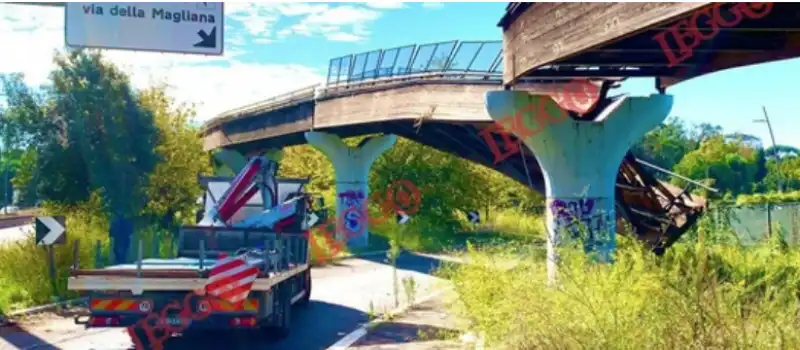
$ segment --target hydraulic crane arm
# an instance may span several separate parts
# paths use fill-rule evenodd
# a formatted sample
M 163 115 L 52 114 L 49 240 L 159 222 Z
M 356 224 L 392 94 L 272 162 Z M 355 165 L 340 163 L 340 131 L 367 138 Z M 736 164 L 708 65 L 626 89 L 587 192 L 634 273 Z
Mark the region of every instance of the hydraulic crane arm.
M 251 159 L 233 180 L 230 186 L 219 199 L 216 205 L 212 206 L 205 216 L 201 223 L 209 224 L 218 223 L 226 223 L 257 193 L 261 191 L 263 198 L 265 208 L 274 208 L 277 204 L 277 200 L 276 195 L 277 185 L 275 177 L 277 170 L 277 163 L 265 157 L 261 156 Z

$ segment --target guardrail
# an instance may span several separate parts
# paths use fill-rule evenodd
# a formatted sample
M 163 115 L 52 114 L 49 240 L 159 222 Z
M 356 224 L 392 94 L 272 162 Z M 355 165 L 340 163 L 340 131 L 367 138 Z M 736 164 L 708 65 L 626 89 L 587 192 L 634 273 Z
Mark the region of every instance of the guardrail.
M 392 85 L 398 83 L 403 83 L 413 81 L 426 81 L 430 80 L 447 81 L 456 81 L 460 82 L 469 81 L 485 81 L 496 82 L 501 85 L 502 79 L 502 73 L 473 72 L 430 72 L 423 73 L 390 77 L 346 83 L 334 84 L 322 88 L 318 94 L 318 98 L 323 97 L 330 93 L 351 90 L 355 90 L 382 85 Z
M 272 109 L 294 103 L 313 99 L 316 90 L 322 84 L 315 84 L 310 86 L 295 90 L 282 94 L 274 96 L 258 102 L 253 103 L 224 112 L 208 122 L 204 125 L 203 130 L 207 130 L 216 127 L 225 122 L 230 121 L 254 112 L 258 110 L 265 110 Z
M 203 132 L 216 127 L 223 123 L 258 112 L 260 113 L 295 103 L 311 100 L 331 93 L 356 90 L 379 85 L 388 85 L 405 82 L 437 79 L 453 81 L 474 79 L 478 81 L 502 80 L 502 41 L 455 41 L 406 46 L 388 49 L 384 49 L 334 58 L 330 60 L 326 81 L 327 85 L 323 87 L 317 84 L 276 96 L 222 113 L 202 126 Z
M 443 42 L 423 44 L 419 45 L 415 44 L 387 49 L 382 49 L 334 58 L 330 60 L 326 83 L 331 84 L 348 83 L 397 76 L 404 76 L 421 73 L 465 72 L 496 73 L 502 74 L 502 41 L 461 41 L 453 40 Z
M 203 127 L 204 131 L 218 126 L 226 122 L 250 115 L 256 112 L 261 113 L 296 103 L 323 98 L 332 94 L 346 91 L 355 92 L 359 90 L 380 86 L 387 86 L 414 81 L 429 81 L 433 80 L 457 82 L 474 81 L 482 81 L 493 82 L 500 85 L 502 81 L 502 73 L 472 72 L 430 72 L 424 73 L 387 77 L 371 80 L 335 84 L 328 86 L 317 84 L 276 96 L 254 103 L 224 112 L 217 117 L 211 120 Z

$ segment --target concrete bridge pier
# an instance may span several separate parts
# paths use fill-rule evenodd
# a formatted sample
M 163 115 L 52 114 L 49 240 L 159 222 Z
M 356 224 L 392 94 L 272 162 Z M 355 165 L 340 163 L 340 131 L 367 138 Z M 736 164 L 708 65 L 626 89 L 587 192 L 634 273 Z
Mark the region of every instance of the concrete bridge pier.
M 348 236 L 347 243 L 349 247 L 365 247 L 368 243 L 367 199 L 369 198 L 368 175 L 372 164 L 380 155 L 392 147 L 396 141 L 396 135 L 385 135 L 369 139 L 355 148 L 347 146 L 342 139 L 335 135 L 321 132 L 306 132 L 305 136 L 309 144 L 321 151 L 332 163 L 335 171 L 337 194 L 336 212 L 337 224 L 337 240 L 341 240 Z
M 615 207 L 615 185 L 618 172 L 623 158 L 633 144 L 648 131 L 664 121 L 672 107 L 673 97 L 669 95 L 655 95 L 623 98 L 606 107 L 594 121 L 581 121 L 573 119 L 549 95 L 532 95 L 525 91 L 494 91 L 486 93 L 485 104 L 489 115 L 517 137 L 535 154 L 544 175 L 547 201 L 546 220 L 548 231 L 548 274 L 552 281 L 556 278 L 557 247 L 563 238 L 582 238 L 584 249 L 599 261 L 609 263 L 616 248 Z M 516 119 L 510 131 L 511 119 Z

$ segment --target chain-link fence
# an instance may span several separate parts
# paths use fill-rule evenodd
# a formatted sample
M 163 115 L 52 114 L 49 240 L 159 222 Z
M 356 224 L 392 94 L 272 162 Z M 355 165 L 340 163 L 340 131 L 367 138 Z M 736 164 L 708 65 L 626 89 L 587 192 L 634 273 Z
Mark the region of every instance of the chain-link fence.
M 783 203 L 779 204 L 762 204 L 735 206 L 719 207 L 711 210 L 709 214 L 714 216 L 717 221 L 727 221 L 733 231 L 738 237 L 741 243 L 745 245 L 754 244 L 776 234 L 782 234 L 786 242 L 791 245 L 800 244 L 800 203 Z

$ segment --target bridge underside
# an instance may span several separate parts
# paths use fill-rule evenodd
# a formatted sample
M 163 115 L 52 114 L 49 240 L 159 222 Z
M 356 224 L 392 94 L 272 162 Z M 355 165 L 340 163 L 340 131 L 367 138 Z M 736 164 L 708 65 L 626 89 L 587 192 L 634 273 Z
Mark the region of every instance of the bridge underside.
M 657 253 L 662 253 L 693 225 L 706 206 L 703 198 L 693 197 L 683 190 L 657 180 L 642 169 L 631 153 L 628 153 L 620 166 L 616 187 L 618 228 L 624 227 L 623 222 L 629 222 L 637 238 L 649 246 Z M 426 121 L 420 126 L 409 120 L 400 120 L 377 123 L 352 125 L 344 127 L 319 130 L 345 137 L 382 133 L 397 135 L 492 168 L 539 192 L 544 193 L 544 180 L 538 162 L 531 152 L 525 147 L 519 156 L 513 156 L 496 165 L 494 163 L 494 156 L 479 132 L 491 123 L 486 122 L 466 123 L 454 123 Z M 303 133 L 298 132 L 272 138 L 228 146 L 243 153 L 270 148 L 277 148 L 306 143 Z M 499 146 L 504 143 L 498 135 L 494 135 Z

